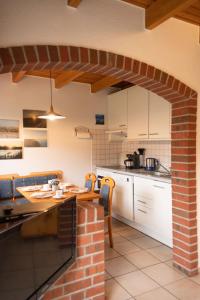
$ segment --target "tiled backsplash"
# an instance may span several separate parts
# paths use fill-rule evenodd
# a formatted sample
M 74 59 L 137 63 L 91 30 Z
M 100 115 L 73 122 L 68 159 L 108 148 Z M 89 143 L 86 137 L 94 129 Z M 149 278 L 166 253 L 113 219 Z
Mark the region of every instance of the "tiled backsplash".
M 170 168 L 171 164 L 171 141 L 134 141 L 112 142 L 108 142 L 108 134 L 106 134 L 104 129 L 96 129 L 91 131 L 93 135 L 92 144 L 92 165 L 94 170 L 96 166 L 110 166 L 122 164 L 125 157 L 127 153 L 132 153 L 139 148 L 146 148 L 145 157 L 154 157 L 158 159 L 162 164 L 168 168 Z

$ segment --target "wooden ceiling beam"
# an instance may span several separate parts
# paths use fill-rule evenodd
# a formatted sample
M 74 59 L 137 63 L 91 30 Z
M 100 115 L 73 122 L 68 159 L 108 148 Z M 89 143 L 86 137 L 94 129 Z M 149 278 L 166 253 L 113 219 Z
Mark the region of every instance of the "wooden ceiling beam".
M 94 93 L 95 93 L 101 90 L 109 87 L 120 82 L 121 80 L 115 78 L 113 77 L 107 76 L 99 80 L 92 84 L 91 85 L 91 92 Z
M 16 83 L 22 80 L 26 74 L 28 72 L 26 71 L 20 71 L 18 72 L 12 72 L 12 80 L 15 84 Z
M 68 0 L 68 5 L 72 7 L 77 8 L 81 2 L 81 0 Z
M 55 88 L 60 89 L 58 88 L 62 88 L 65 85 L 70 83 L 71 82 L 75 79 L 82 75 L 85 72 L 83 72 L 76 70 L 71 70 L 67 71 L 63 71 L 60 75 L 55 78 Z
M 159 25 L 171 17 L 175 16 L 177 13 L 188 8 L 193 2 L 194 4 L 194 0 L 158 0 L 154 2 L 146 9 L 146 28 L 148 29 L 152 29 Z

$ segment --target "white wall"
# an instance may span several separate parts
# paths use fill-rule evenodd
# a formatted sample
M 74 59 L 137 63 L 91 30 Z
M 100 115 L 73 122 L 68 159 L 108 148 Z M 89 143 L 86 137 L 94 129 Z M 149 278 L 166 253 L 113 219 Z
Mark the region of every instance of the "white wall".
M 90 93 L 89 85 L 73 83 L 59 90 L 53 89 L 53 96 L 54 104 L 56 112 L 61 112 L 68 117 L 64 120 L 61 120 L 52 122 L 48 122 L 48 148 L 24 148 L 24 158 L 17 160 L 0 160 L 0 174 L 11 173 L 15 173 L 26 174 L 32 171 L 49 170 L 60 169 L 64 171 L 66 180 L 79 184 L 83 184 L 84 180 L 84 175 L 91 169 L 91 140 L 83 140 L 77 139 L 74 135 L 74 128 L 79 125 L 83 125 L 92 128 L 98 128 L 95 124 L 95 113 L 106 113 L 106 96 L 105 92 L 94 94 Z M 49 80 L 44 78 L 34 77 L 25 78 L 18 84 L 12 83 L 10 74 L 0 75 L 0 104 L 1 110 L 0 115 L 0 119 L 13 119 L 20 120 L 21 133 L 20 136 L 23 137 L 22 121 L 22 109 L 41 109 L 47 110 L 49 107 Z
M 9 46 L 31 44 L 59 44 L 83 46 L 107 50 L 135 58 L 151 64 L 173 75 L 187 84 L 200 93 L 200 87 L 199 83 L 200 73 L 200 49 L 198 33 L 198 27 L 175 19 L 170 19 L 155 29 L 150 31 L 144 29 L 144 10 L 140 8 L 127 4 L 119 0 L 83 0 L 78 9 L 69 8 L 66 4 L 68 0 L 0 0 L 0 46 Z M 199 145 L 200 127 L 200 123 L 198 117 L 198 143 Z M 197 161 L 200 161 L 200 148 L 198 145 L 198 156 Z M 197 178 L 200 178 L 199 163 L 197 169 Z M 198 188 L 200 185 L 200 180 L 198 180 Z

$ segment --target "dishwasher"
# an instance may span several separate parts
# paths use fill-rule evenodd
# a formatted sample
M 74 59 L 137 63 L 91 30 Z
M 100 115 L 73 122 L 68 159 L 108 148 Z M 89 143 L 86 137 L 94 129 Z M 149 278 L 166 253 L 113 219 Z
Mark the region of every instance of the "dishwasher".
M 134 221 L 134 176 L 129 176 L 122 174 L 113 172 L 112 176 L 115 181 L 116 185 L 114 189 L 113 196 L 112 208 L 115 215 L 126 219 L 130 221 Z

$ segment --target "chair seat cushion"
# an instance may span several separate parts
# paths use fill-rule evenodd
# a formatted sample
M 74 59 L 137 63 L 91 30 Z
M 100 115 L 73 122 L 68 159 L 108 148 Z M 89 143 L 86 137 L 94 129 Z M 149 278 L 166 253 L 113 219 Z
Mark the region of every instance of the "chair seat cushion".
M 0 203 L 0 207 L 5 206 L 13 206 L 23 204 L 29 203 L 29 202 L 26 198 L 22 197 L 21 198 L 17 198 L 15 201 L 11 200 L 1 200 Z
M 5 206 L 15 206 L 15 203 L 11 200 L 0 200 L 0 207 Z

